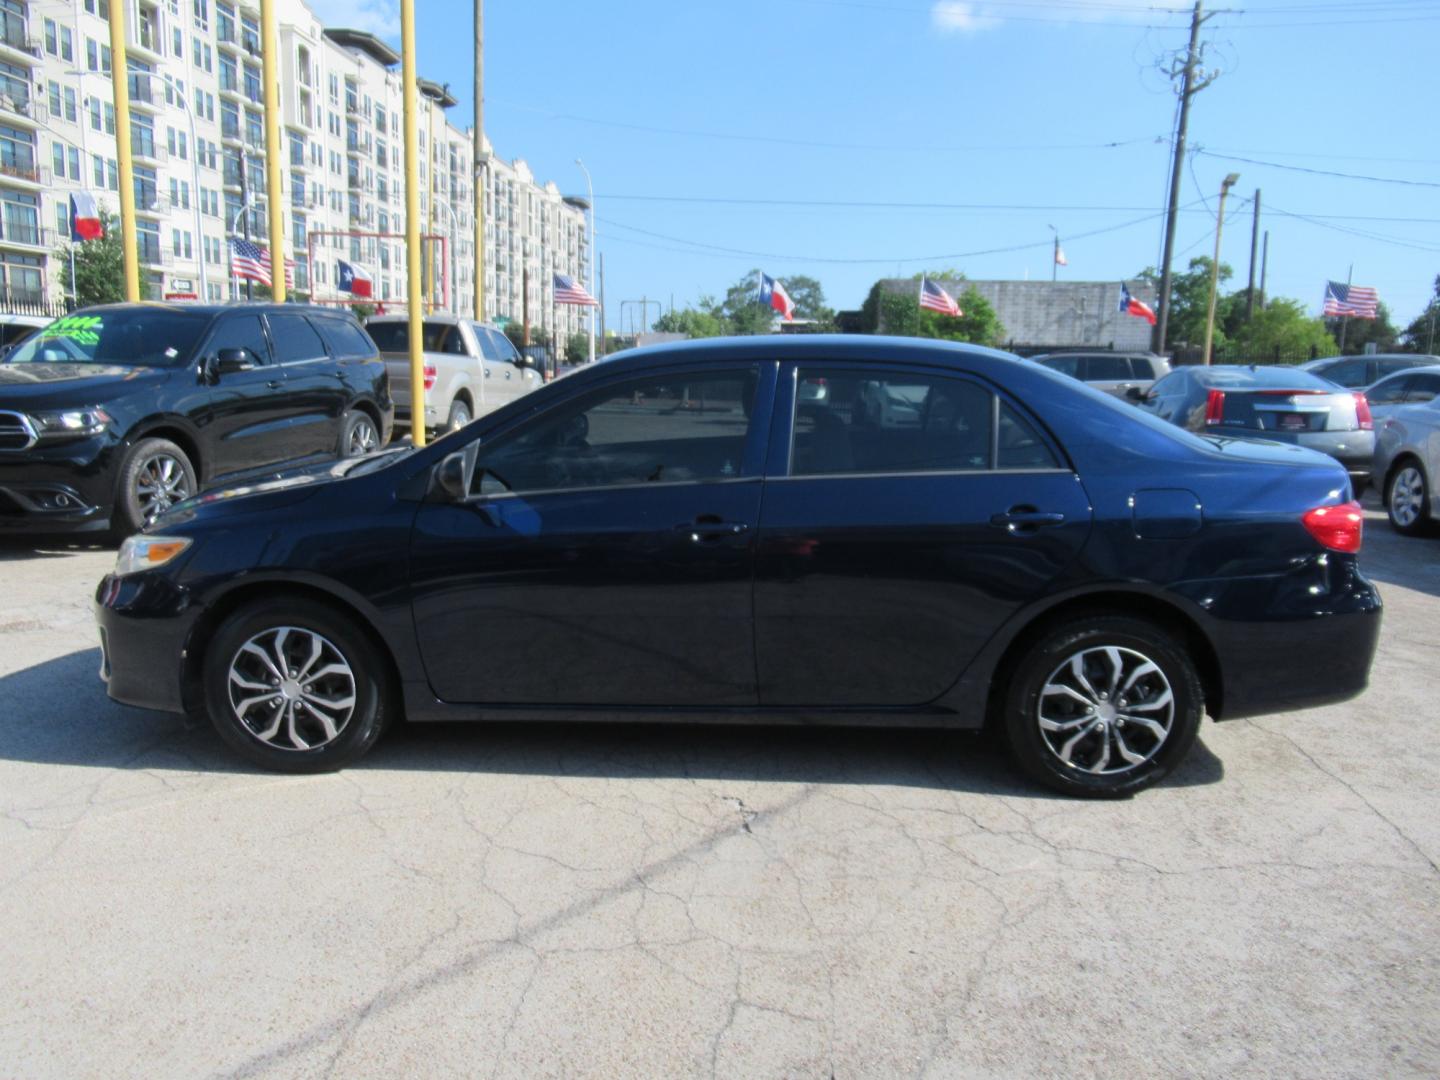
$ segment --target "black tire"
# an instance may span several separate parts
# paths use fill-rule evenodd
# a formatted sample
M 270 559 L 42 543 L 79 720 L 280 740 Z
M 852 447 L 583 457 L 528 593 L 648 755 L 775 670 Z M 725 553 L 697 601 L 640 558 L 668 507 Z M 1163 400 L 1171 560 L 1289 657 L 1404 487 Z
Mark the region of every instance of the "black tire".
M 123 539 L 139 531 L 163 510 L 184 498 L 196 493 L 198 487 L 195 470 L 186 453 L 175 443 L 163 438 L 141 438 L 126 450 L 119 465 L 111 530 L 117 539 Z
M 339 457 L 344 458 L 356 457 L 379 450 L 381 437 L 379 427 L 370 415 L 362 410 L 347 411 L 342 420 L 340 438 L 337 451 Z
M 467 401 L 457 398 L 451 404 L 445 430 L 449 432 L 457 431 L 466 426 L 474 419 Z
M 314 773 L 338 770 L 363 757 L 380 737 L 392 716 L 392 692 L 386 659 L 361 629 L 339 612 L 311 600 L 274 597 L 243 606 L 225 620 L 210 641 L 202 666 L 203 693 L 208 716 L 223 740 L 248 761 L 275 772 Z M 327 702 L 344 701 L 347 685 L 344 675 L 312 673 L 334 667 L 337 658 L 347 667 L 353 702 L 348 712 Z M 290 658 L 294 665 L 280 674 L 298 673 L 282 683 L 265 676 L 277 668 L 277 652 Z M 331 738 L 318 721 L 320 711 L 308 702 L 326 701 L 325 714 L 336 731 Z M 328 648 L 311 661 L 311 643 L 318 636 Z M 264 662 L 245 646 L 252 645 L 267 654 Z M 306 687 L 308 697 L 294 693 L 296 686 Z M 306 678 L 306 660 L 310 661 L 311 676 Z
M 1412 537 L 1424 536 L 1429 530 L 1431 523 L 1429 482 L 1424 468 L 1416 458 L 1406 457 L 1395 463 L 1386 480 L 1383 496 L 1386 511 L 1391 527 L 1402 535 Z
M 1183 645 L 1164 628 L 1145 620 L 1124 616 L 1098 615 L 1066 622 L 1043 633 L 1021 657 L 1006 691 L 1002 726 L 1013 760 L 1028 777 L 1060 793 L 1083 797 L 1112 798 L 1130 796 L 1158 782 L 1183 760 L 1196 738 L 1204 710 L 1203 689 L 1195 666 Z M 1121 669 L 1102 690 L 1103 680 L 1115 670 L 1110 651 L 1120 658 Z M 1075 676 L 1070 664 L 1079 656 L 1084 681 Z M 1121 748 L 1141 760 L 1130 764 Z M 1058 689 L 1041 699 L 1047 685 Z M 1047 733 L 1041 723 L 1059 724 Z M 1117 705 L 1129 708 L 1117 716 Z M 1077 692 L 1087 686 L 1094 694 Z M 1168 709 L 1163 691 L 1170 692 Z M 1061 755 L 1068 748 L 1070 763 Z

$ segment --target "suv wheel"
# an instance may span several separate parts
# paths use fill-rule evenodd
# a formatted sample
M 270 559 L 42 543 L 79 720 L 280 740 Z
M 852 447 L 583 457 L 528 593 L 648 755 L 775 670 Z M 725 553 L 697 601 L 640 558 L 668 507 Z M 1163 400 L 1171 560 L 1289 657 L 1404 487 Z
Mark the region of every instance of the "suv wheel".
M 468 405 L 464 400 L 456 399 L 451 405 L 446 426 L 446 431 L 451 432 L 459 430 L 469 424 L 473 418 Z
M 1203 712 L 1203 692 L 1195 666 L 1182 645 L 1160 626 L 1143 620 L 1118 616 L 1096 616 L 1059 625 L 1034 642 L 1021 659 L 1011 681 L 1005 705 L 1004 732 L 1013 757 L 1024 772 L 1042 784 L 1066 794 L 1090 797 L 1122 797 L 1141 791 L 1162 779 L 1186 756 L 1197 735 Z
M 388 666 L 371 641 L 342 615 L 319 603 L 276 597 L 243 606 L 225 620 L 212 639 L 203 662 L 204 699 L 210 719 L 225 742 L 250 761 L 272 770 L 300 773 L 332 771 L 359 759 L 379 738 L 390 717 Z
M 121 538 L 139 531 L 174 504 L 194 494 L 197 489 L 195 470 L 184 451 L 171 441 L 160 438 L 141 438 L 126 450 L 119 467 L 113 526 L 114 533 Z
M 380 449 L 379 432 L 373 420 L 367 413 L 354 409 L 345 414 L 341 427 L 341 436 L 338 450 L 340 458 L 348 458 L 362 456 Z
M 1384 500 L 1390 524 L 1397 532 L 1407 536 L 1419 536 L 1425 532 L 1430 522 L 1430 496 L 1427 479 L 1421 466 L 1413 459 L 1405 459 L 1394 471 L 1388 480 L 1384 494 Z

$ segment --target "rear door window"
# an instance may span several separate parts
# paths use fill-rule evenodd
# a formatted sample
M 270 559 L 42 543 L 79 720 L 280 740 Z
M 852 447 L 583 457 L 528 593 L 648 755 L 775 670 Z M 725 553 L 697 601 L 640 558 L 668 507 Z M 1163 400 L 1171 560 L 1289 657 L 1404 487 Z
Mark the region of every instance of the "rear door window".
M 1367 392 L 1366 397 L 1371 404 L 1382 405 L 1392 404 L 1405 400 L 1406 393 L 1415 380 L 1413 376 L 1402 376 L 1384 380 Z
M 1420 374 L 1406 377 L 1406 391 L 1403 400 L 1407 403 L 1428 403 L 1434 400 L 1440 393 L 1440 375 L 1430 374 Z
M 1133 378 L 1128 358 L 1121 356 L 1109 356 L 1095 355 L 1087 358 L 1084 377 L 1085 381 L 1111 382 L 1128 380 Z
M 1369 366 L 1364 359 L 1356 359 L 1339 362 L 1318 373 L 1324 378 L 1346 387 L 1357 387 L 1366 385 L 1369 380 Z
M 1150 359 L 1143 357 L 1131 357 L 1130 362 L 1134 377 L 1143 380 L 1152 380 L 1156 377 L 1154 367 Z
M 325 343 L 306 318 L 298 315 L 280 314 L 268 316 L 276 363 L 296 362 L 328 358 L 328 351 Z
M 1081 357 L 1075 356 L 1060 356 L 1045 359 L 1041 362 L 1043 366 L 1068 376 L 1078 378 Z

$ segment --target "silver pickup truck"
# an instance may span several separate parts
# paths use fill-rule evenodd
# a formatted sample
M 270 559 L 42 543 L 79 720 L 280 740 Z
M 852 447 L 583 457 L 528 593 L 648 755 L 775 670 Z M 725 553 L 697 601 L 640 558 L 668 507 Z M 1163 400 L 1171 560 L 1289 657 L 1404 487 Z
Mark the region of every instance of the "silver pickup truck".
M 423 357 L 425 388 L 425 422 L 427 430 L 455 430 L 541 386 L 543 381 L 532 361 L 522 356 L 500 329 L 444 313 L 424 317 Z M 373 316 L 365 324 L 387 365 L 397 427 L 410 427 L 411 421 L 408 314 Z

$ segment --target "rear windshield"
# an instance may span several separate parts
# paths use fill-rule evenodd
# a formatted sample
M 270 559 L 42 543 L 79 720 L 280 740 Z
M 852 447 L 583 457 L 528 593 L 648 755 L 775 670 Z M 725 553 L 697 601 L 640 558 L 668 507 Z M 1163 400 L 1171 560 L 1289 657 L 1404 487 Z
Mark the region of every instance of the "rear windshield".
M 187 362 L 200 335 L 209 323 L 208 315 L 170 310 L 139 307 L 83 311 L 57 319 L 22 344 L 4 359 L 8 363 L 86 363 L 128 366 L 175 366 Z
M 404 353 L 409 351 L 409 322 L 404 320 L 382 322 L 372 321 L 367 323 L 365 328 L 375 343 L 379 351 L 387 353 Z M 455 324 L 428 321 L 423 324 L 423 339 L 422 348 L 424 352 L 464 354 L 465 350 L 459 327 Z
M 1335 385 L 1327 379 L 1296 367 L 1213 367 L 1199 376 L 1198 380 L 1203 386 L 1220 388 L 1231 387 L 1235 388 L 1316 390 L 1335 391 Z

